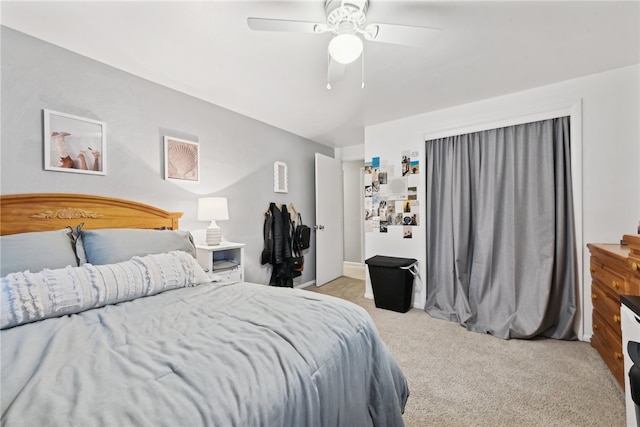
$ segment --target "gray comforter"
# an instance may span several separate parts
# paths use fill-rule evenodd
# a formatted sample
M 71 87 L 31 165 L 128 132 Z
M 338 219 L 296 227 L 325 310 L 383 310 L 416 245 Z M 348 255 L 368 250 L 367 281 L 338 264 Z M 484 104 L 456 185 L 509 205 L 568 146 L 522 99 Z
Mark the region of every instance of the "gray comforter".
M 233 285 L 203 285 L 175 290 L 69 316 L 49 319 L 1 331 L 2 379 L 2 424 L 8 426 L 305 426 L 403 426 L 402 413 L 408 394 L 405 378 L 378 335 L 371 319 L 363 309 L 348 302 L 308 291 L 278 288 L 244 283 Z

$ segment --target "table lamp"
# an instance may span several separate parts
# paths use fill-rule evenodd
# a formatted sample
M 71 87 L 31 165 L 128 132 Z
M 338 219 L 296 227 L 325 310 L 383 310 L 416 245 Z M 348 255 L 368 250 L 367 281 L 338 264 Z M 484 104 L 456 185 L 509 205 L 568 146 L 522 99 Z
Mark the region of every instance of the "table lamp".
M 216 223 L 217 220 L 229 220 L 227 199 L 223 197 L 206 197 L 198 199 L 198 220 L 203 221 L 212 221 L 206 231 L 206 245 L 211 246 L 215 246 L 220 244 L 222 240 L 221 230 Z

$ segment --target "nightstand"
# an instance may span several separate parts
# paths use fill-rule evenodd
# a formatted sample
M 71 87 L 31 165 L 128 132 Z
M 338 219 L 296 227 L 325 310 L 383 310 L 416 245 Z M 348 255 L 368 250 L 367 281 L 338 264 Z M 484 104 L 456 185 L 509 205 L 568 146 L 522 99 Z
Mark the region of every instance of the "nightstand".
M 213 281 L 231 283 L 244 281 L 244 243 L 222 242 L 218 245 L 214 246 L 201 245 L 201 244 L 196 245 L 197 257 L 198 262 Z

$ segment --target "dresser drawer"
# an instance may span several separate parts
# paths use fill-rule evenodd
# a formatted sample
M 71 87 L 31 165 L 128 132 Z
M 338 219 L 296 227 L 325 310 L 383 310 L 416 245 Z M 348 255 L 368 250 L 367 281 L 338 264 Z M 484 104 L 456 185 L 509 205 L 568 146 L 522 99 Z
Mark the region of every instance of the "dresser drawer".
M 632 258 L 629 258 L 628 262 L 629 266 L 630 274 L 630 285 L 628 294 L 633 295 L 640 295 L 640 260 Z
M 620 296 L 609 288 L 599 283 L 594 281 L 591 286 L 591 294 L 593 309 L 606 323 L 611 328 L 621 337 Z
M 243 281 L 243 279 L 240 268 L 236 267 L 237 268 L 228 269 L 220 271 L 216 271 L 208 272 L 209 277 L 214 281 L 228 282 L 231 283 L 239 282 Z
M 591 344 L 598 352 L 622 388 L 624 389 L 624 362 L 622 350 L 622 341 L 621 336 L 617 335 L 607 324 L 595 310 L 593 313 L 593 334 L 591 338 Z
M 624 276 L 602 264 L 597 259 L 591 258 L 590 269 L 592 279 L 601 283 L 602 284 L 607 286 L 617 293 L 620 294 L 628 294 L 628 284 Z
M 640 295 L 640 277 L 636 278 L 637 277 L 631 277 L 629 285 L 627 294 L 630 295 Z
M 629 267 L 632 273 L 636 277 L 640 278 L 640 259 L 633 258 L 629 258 L 628 261 Z

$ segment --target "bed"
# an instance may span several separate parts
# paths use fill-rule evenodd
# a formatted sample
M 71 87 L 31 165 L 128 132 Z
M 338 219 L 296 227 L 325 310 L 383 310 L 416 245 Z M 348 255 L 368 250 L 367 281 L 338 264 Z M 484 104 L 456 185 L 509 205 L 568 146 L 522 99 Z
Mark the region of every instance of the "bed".
M 212 284 L 192 256 L 190 233 L 178 230 L 181 215 L 131 201 L 98 196 L 71 194 L 1 195 L 2 323 L 0 334 L 2 365 L 1 421 L 4 426 L 403 426 L 402 414 L 409 393 L 405 377 L 376 332 L 375 326 L 364 309 L 343 300 L 303 290 L 271 287 L 254 283 Z

